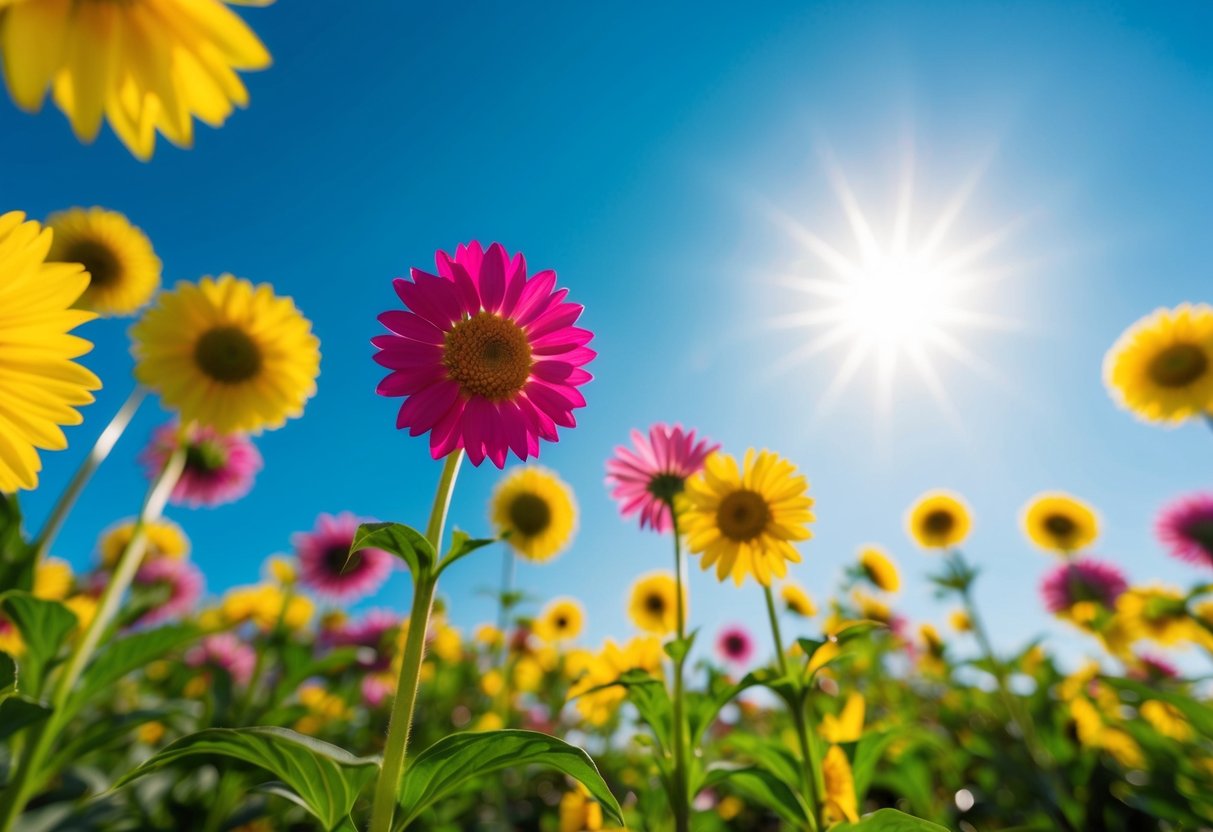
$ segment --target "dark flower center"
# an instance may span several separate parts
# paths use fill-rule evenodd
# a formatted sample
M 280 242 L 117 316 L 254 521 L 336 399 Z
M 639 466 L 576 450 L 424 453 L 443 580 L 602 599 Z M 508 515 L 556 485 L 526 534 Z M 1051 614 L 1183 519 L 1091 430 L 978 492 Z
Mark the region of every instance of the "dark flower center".
M 557 631 L 562 631 L 568 628 L 569 624 L 568 618 L 562 615 L 554 618 L 553 622 L 554 626 Z
M 646 487 L 647 491 L 658 499 L 667 503 L 673 500 L 675 496 L 684 490 L 685 478 L 676 474 L 668 473 L 663 473 L 652 477 Z
M 360 553 L 356 552 L 351 554 L 348 545 L 334 545 L 325 550 L 323 558 L 327 570 L 334 575 L 340 575 L 356 571 L 360 565 L 362 558 Z
M 644 598 L 644 607 L 647 612 L 653 615 L 663 615 L 666 609 L 666 602 L 664 597 L 657 593 L 651 593 Z
M 922 520 L 922 528 L 929 537 L 940 537 L 945 536 L 953 530 L 956 524 L 956 519 L 952 512 L 944 509 L 934 509 L 926 514 Z
M 1106 607 L 1110 607 L 1115 600 L 1108 588 L 1089 580 L 1079 570 L 1071 568 L 1068 574 L 1067 587 L 1068 599 L 1070 606 L 1083 602 L 1097 602 Z
M 1061 514 L 1050 514 L 1043 519 L 1042 524 L 1046 532 L 1050 536 L 1059 544 L 1064 546 L 1069 544 L 1078 531 L 1078 525 L 1071 517 Z
M 1184 533 L 1194 542 L 1213 560 L 1213 518 L 1201 518 L 1188 523 L 1184 529 Z
M 717 525 L 725 536 L 737 542 L 748 542 L 758 537 L 764 530 L 771 516 L 769 507 L 762 495 L 750 490 L 741 489 L 732 492 L 723 499 L 717 510 Z
M 259 347 L 243 329 L 233 326 L 218 326 L 207 331 L 197 341 L 194 352 L 194 357 L 200 369 L 215 381 L 226 384 L 237 384 L 255 377 L 262 367 L 262 355 Z
M 1158 385 L 1169 388 L 1180 388 L 1185 387 L 1199 380 L 1209 370 L 1210 362 L 1209 356 L 1200 346 L 1186 343 L 1177 343 L 1168 347 L 1156 355 L 1150 362 L 1147 369 L 1148 376 Z
M 470 318 L 459 322 L 446 334 L 443 361 L 450 378 L 458 383 L 465 394 L 479 396 L 494 402 L 512 399 L 527 383 L 532 365 L 532 352 L 526 333 L 514 322 L 488 312 L 481 312 Z
M 736 657 L 743 654 L 746 646 L 745 641 L 741 636 L 734 634 L 730 634 L 724 638 L 724 646 L 726 654 L 731 657 Z
M 186 448 L 185 466 L 187 470 L 206 475 L 212 474 L 222 469 L 226 463 L 226 453 L 220 444 L 212 441 L 205 440 L 189 443 Z
M 523 493 L 515 497 L 511 502 L 509 508 L 510 523 L 516 532 L 527 537 L 533 537 L 543 532 L 550 526 L 552 518 L 551 508 L 546 500 L 539 496 L 531 493 Z
M 79 240 L 68 247 L 63 256 L 63 261 L 80 263 L 90 275 L 90 287 L 106 288 L 120 282 L 122 271 L 121 264 L 114 252 L 109 246 L 94 240 Z

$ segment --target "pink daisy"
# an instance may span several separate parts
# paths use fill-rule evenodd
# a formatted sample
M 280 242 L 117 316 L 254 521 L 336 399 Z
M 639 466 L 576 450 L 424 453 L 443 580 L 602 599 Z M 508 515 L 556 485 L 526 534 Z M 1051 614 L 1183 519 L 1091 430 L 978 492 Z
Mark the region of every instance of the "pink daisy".
M 718 635 L 716 643 L 717 652 L 723 660 L 738 665 L 745 665 L 752 656 L 754 648 L 753 642 L 748 632 L 739 625 L 731 625 L 721 630 Z
M 323 636 L 323 643 L 330 647 L 351 647 L 366 648 L 359 653 L 358 662 L 361 667 L 372 670 L 385 670 L 390 666 L 403 621 L 399 615 L 383 609 L 370 609 L 357 621 L 343 623 Z
M 349 550 L 359 525 L 365 521 L 348 512 L 337 515 L 319 514 L 314 531 L 296 533 L 291 539 L 299 562 L 301 581 L 322 596 L 337 601 L 352 601 L 375 592 L 385 582 L 393 567 L 393 555 L 380 549 L 364 549 L 350 556 Z
M 172 453 L 184 444 L 185 450 L 185 468 L 170 497 L 171 503 L 193 507 L 212 507 L 234 501 L 246 495 L 251 489 L 256 475 L 263 466 L 262 456 L 250 439 L 242 434 L 222 435 L 211 427 L 191 425 L 183 430 L 176 424 L 168 424 L 157 429 L 141 458 L 150 478 L 157 476 Z
M 186 663 L 193 667 L 205 667 L 222 670 L 228 673 L 235 684 L 244 685 L 250 681 L 255 667 L 256 657 L 254 650 L 231 633 L 225 632 L 206 636 L 198 646 L 190 650 L 186 655 Z
M 394 693 L 395 681 L 391 673 L 372 673 L 364 676 L 360 684 L 360 690 L 364 703 L 372 708 L 378 708 Z
M 1041 593 L 1047 608 L 1054 614 L 1066 612 L 1079 602 L 1096 602 L 1108 609 L 1112 609 L 1116 600 L 1127 588 L 1127 582 L 1118 568 L 1111 564 L 1090 558 L 1083 558 L 1060 564 L 1046 575 L 1041 584 Z
M 1168 505 L 1159 516 L 1156 527 L 1157 536 L 1174 557 L 1196 565 L 1213 568 L 1213 494 L 1203 493 L 1188 496 L 1177 500 Z
M 155 604 L 137 620 L 139 625 L 150 626 L 187 615 L 193 610 L 203 592 L 204 579 L 200 570 L 187 560 L 168 557 L 157 557 L 141 565 L 133 581 L 133 589 L 145 593 Z
M 487 458 L 501 469 L 510 450 L 522 461 L 539 455 L 539 440 L 558 441 L 557 427 L 575 427 L 574 409 L 586 406 L 579 387 L 592 378 L 583 368 L 597 354 L 587 347 L 594 333 L 574 325 L 584 307 L 565 301 L 566 289 L 554 290 L 556 273 L 548 269 L 528 277 L 526 261 L 520 253 L 511 258 L 500 244 L 494 243 L 485 252 L 477 241 L 457 247 L 454 257 L 440 250 L 436 254 L 437 276 L 412 268 L 412 280 L 396 279 L 393 286 L 409 311 L 389 310 L 377 319 L 392 332 L 373 338 L 376 362 L 392 371 L 376 388 L 380 396 L 404 396 L 396 426 L 416 436 L 429 431 L 431 454 L 437 460 L 462 447 L 475 466 Z
M 608 460 L 606 482 L 612 496 L 620 505 L 620 512 L 625 519 L 639 513 L 641 527 L 664 533 L 672 528 L 669 504 L 677 494 L 682 492 L 686 479 L 701 470 L 707 456 L 720 446 L 705 439 L 696 440 L 694 430 L 684 431 L 680 425 L 669 426 L 659 423 L 652 426 L 647 437 L 636 429 L 631 432 L 633 448 L 617 446 L 614 458 Z

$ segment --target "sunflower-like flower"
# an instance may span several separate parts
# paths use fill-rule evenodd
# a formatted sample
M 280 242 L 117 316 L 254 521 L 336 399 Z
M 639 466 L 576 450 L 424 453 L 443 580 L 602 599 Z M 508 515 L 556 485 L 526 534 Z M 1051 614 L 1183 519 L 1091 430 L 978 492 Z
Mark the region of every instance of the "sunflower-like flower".
M 707 457 L 703 472 L 688 480 L 686 487 L 685 529 L 691 553 L 702 554 L 701 567 L 706 570 L 715 566 L 718 579 L 722 581 L 731 576 L 739 587 L 750 574 L 763 586 L 769 586 L 772 577 L 785 577 L 788 562 L 799 562 L 801 557 L 792 544 L 812 537 L 807 525 L 815 519 L 810 509 L 814 501 L 808 496 L 808 481 L 791 462 L 769 451 L 758 452 L 751 448 L 740 467 L 733 456 L 718 451 Z
M 1184 303 L 1173 309 L 1160 309 L 1133 324 L 1107 353 L 1104 363 L 1105 382 L 1116 402 L 1146 421 L 1174 425 L 1192 417 L 1213 412 L 1213 306 Z
M 622 646 L 607 638 L 599 653 L 580 657 L 577 662 L 569 662 L 582 672 L 577 682 L 570 687 L 567 697 L 574 699 L 578 712 L 591 725 L 600 726 L 609 721 L 627 695 L 621 686 L 602 687 L 616 682 L 627 670 L 641 670 L 654 675 L 660 674 L 664 654 L 659 639 L 649 636 L 634 638 Z
M 47 226 L 55 232 L 48 258 L 52 262 L 80 263 L 89 274 L 89 285 L 77 304 L 105 316 L 122 316 L 132 314 L 147 303 L 160 286 L 162 265 L 147 236 L 121 213 L 94 207 L 89 209 L 75 208 L 51 215 L 47 220 Z
M 90 142 L 97 136 L 104 116 L 115 133 L 134 155 L 145 160 L 153 154 L 156 130 L 179 147 L 193 144 L 193 118 L 218 128 L 236 106 L 246 107 L 249 95 L 235 70 L 260 70 L 271 64 L 267 50 L 243 20 L 217 0 L 138 0 L 117 3 L 94 0 L 23 0 L 13 3 L 0 3 L 0 47 L 7 86 L 14 101 L 24 110 L 39 111 L 49 87 L 55 104 L 69 119 L 79 141 Z
M 493 494 L 490 507 L 491 520 L 499 534 L 508 533 L 507 542 L 521 557 L 534 562 L 545 562 L 555 557 L 570 545 L 577 527 L 578 509 L 571 489 L 554 472 L 537 465 L 517 467 L 500 482 Z
M 157 302 L 131 329 L 136 378 L 159 392 L 165 404 L 178 410 L 183 422 L 196 421 L 224 433 L 280 428 L 288 418 L 301 416 L 306 401 L 315 393 L 320 360 L 319 341 L 290 298 L 276 296 L 270 284 L 256 285 L 225 273 L 218 278 L 204 277 L 197 283 L 179 282 L 173 290 L 162 293 Z
M 1088 504 L 1068 494 L 1057 492 L 1039 494 L 1031 499 L 1022 511 L 1022 526 L 1029 540 L 1040 549 L 1067 557 L 1092 544 L 1098 536 L 1099 526 L 1098 516 Z
M 0 345 L 0 494 L 36 488 L 41 464 L 38 449 L 61 450 L 68 446 L 61 426 L 78 424 L 83 420 L 76 408 L 94 401 L 91 392 L 102 386 L 97 376 L 72 360 L 92 350 L 90 341 L 70 334 L 71 330 L 95 317 L 93 313 L 71 308 L 88 286 L 88 277 L 78 264 L 45 263 L 54 233 L 16 211 L 0 215 Z
M 501 469 L 511 450 L 521 461 L 539 455 L 539 440 L 558 441 L 558 427 L 575 427 L 574 410 L 587 404 L 578 388 L 592 378 L 584 368 L 597 354 L 587 346 L 594 333 L 574 325 L 584 307 L 564 301 L 568 290 L 555 290 L 556 274 L 548 269 L 527 277 L 527 263 L 520 253 L 511 258 L 497 242 L 485 251 L 478 242 L 458 246 L 453 257 L 442 250 L 436 253 L 437 276 L 412 268 L 412 280 L 396 279 L 394 288 L 408 310 L 389 310 L 378 318 L 392 333 L 371 339 L 379 350 L 374 361 L 392 371 L 376 388 L 380 396 L 405 396 L 396 424 L 414 436 L 429 432 L 431 453 L 436 460 L 462 448 L 475 466 L 487 459 Z
M 808 618 L 814 617 L 818 610 L 812 599 L 804 589 L 797 583 L 789 579 L 784 581 L 781 585 L 779 594 L 786 610 L 797 616 Z
M 188 557 L 190 549 L 189 540 L 177 524 L 164 518 L 147 522 L 144 527 L 145 549 L 145 560 L 163 558 L 180 560 Z M 103 532 L 98 544 L 98 549 L 102 565 L 108 568 L 114 566 L 130 543 L 134 535 L 136 524 L 135 520 L 123 520 Z
M 564 597 L 552 600 L 543 609 L 533 623 L 533 629 L 538 638 L 549 643 L 555 643 L 571 641 L 579 635 L 584 625 L 584 610 L 581 604 L 572 598 Z
M 633 584 L 629 593 L 628 612 L 633 624 L 645 632 L 660 636 L 674 632 L 677 628 L 678 587 L 674 578 L 669 572 L 655 571 L 639 577 Z M 684 613 L 687 609 L 687 598 L 684 588 L 682 601 Z
M 886 592 L 897 592 L 900 587 L 900 578 L 896 565 L 884 550 L 875 546 L 867 546 L 860 550 L 859 561 L 859 566 L 865 578 L 875 587 Z
M 619 504 L 621 513 L 625 518 L 638 514 L 641 527 L 664 533 L 671 529 L 670 504 L 684 489 L 686 479 L 702 469 L 704 460 L 720 446 L 702 438 L 697 440 L 695 430 L 684 431 L 680 425 L 670 426 L 660 423 L 651 427 L 647 436 L 634 429 L 631 435 L 633 447 L 617 446 L 614 457 L 607 462 L 607 484 L 612 496 Z
M 969 507 L 960 496 L 948 491 L 936 490 L 922 495 L 910 508 L 906 516 L 906 525 L 910 536 L 920 547 L 928 549 L 949 549 L 960 545 L 968 538 L 972 525 L 972 517 Z

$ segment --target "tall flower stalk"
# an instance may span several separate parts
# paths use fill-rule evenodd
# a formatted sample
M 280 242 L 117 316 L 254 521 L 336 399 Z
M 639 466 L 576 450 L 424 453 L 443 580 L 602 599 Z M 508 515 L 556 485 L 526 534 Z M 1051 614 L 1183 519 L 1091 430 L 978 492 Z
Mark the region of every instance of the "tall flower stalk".
M 688 747 L 685 708 L 685 662 L 689 647 L 686 634 L 685 593 L 683 579 L 683 556 L 676 508 L 672 498 L 667 501 L 671 521 L 674 550 L 676 592 L 676 646 L 673 657 L 674 661 L 673 696 L 674 792 L 673 806 L 676 832 L 688 832 L 690 825 L 690 805 L 689 782 L 687 766 Z

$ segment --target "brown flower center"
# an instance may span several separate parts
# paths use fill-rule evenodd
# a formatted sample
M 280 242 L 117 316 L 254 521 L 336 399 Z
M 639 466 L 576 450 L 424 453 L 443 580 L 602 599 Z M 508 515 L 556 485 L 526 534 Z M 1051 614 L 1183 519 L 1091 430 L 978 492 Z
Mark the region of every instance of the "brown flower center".
M 534 494 L 525 493 L 517 496 L 511 501 L 509 508 L 509 516 L 511 524 L 516 531 L 522 535 L 529 537 L 535 536 L 546 530 L 551 524 L 552 516 L 551 508 L 546 500 Z
M 223 384 L 237 384 L 255 377 L 262 368 L 262 356 L 260 348 L 247 332 L 237 326 L 217 326 L 204 333 L 195 344 L 194 357 L 199 368 L 212 379 Z
M 514 322 L 488 312 L 481 312 L 470 318 L 460 321 L 446 334 L 443 361 L 450 378 L 458 383 L 465 394 L 476 395 L 495 402 L 510 399 L 520 391 L 529 377 L 532 364 L 532 351 L 525 332 Z
M 666 607 L 666 603 L 664 597 L 657 593 L 651 593 L 646 596 L 644 600 L 644 607 L 647 613 L 659 616 L 664 614 Z
M 1192 384 L 1202 378 L 1210 368 L 1210 360 L 1204 349 L 1197 345 L 1185 343 L 1177 343 L 1168 347 L 1156 355 L 1148 365 L 1147 372 L 1152 381 L 1165 388 L 1181 388 Z
M 934 509 L 926 514 L 922 519 L 922 529 L 929 537 L 942 537 L 948 535 L 956 525 L 956 519 L 952 512 L 944 509 Z
M 1213 518 L 1203 518 L 1192 521 L 1188 524 L 1184 531 L 1209 557 L 1213 562 Z
M 764 530 L 771 516 L 769 508 L 763 496 L 753 491 L 743 489 L 732 492 L 723 499 L 717 511 L 717 525 L 725 536 L 737 542 L 748 542 L 758 537 Z
M 217 442 L 203 440 L 188 444 L 186 448 L 185 467 L 189 471 L 205 475 L 210 475 L 222 469 L 226 463 L 227 456 L 225 451 Z
M 85 239 L 77 241 L 70 245 L 63 254 L 63 262 L 71 262 L 80 263 L 90 275 L 90 288 L 107 288 L 120 281 L 122 271 L 120 262 L 111 248 L 99 242 Z
M 558 616 L 552 621 L 557 632 L 567 630 L 569 626 L 569 621 L 567 617 L 563 616 Z
M 350 553 L 348 546 L 337 545 L 327 549 L 324 554 L 325 566 L 332 575 L 341 575 L 356 572 L 360 566 L 362 558 L 359 552 Z
M 1078 531 L 1078 525 L 1070 516 L 1059 514 L 1050 514 L 1043 519 L 1042 524 L 1047 534 L 1061 545 L 1068 545 Z

